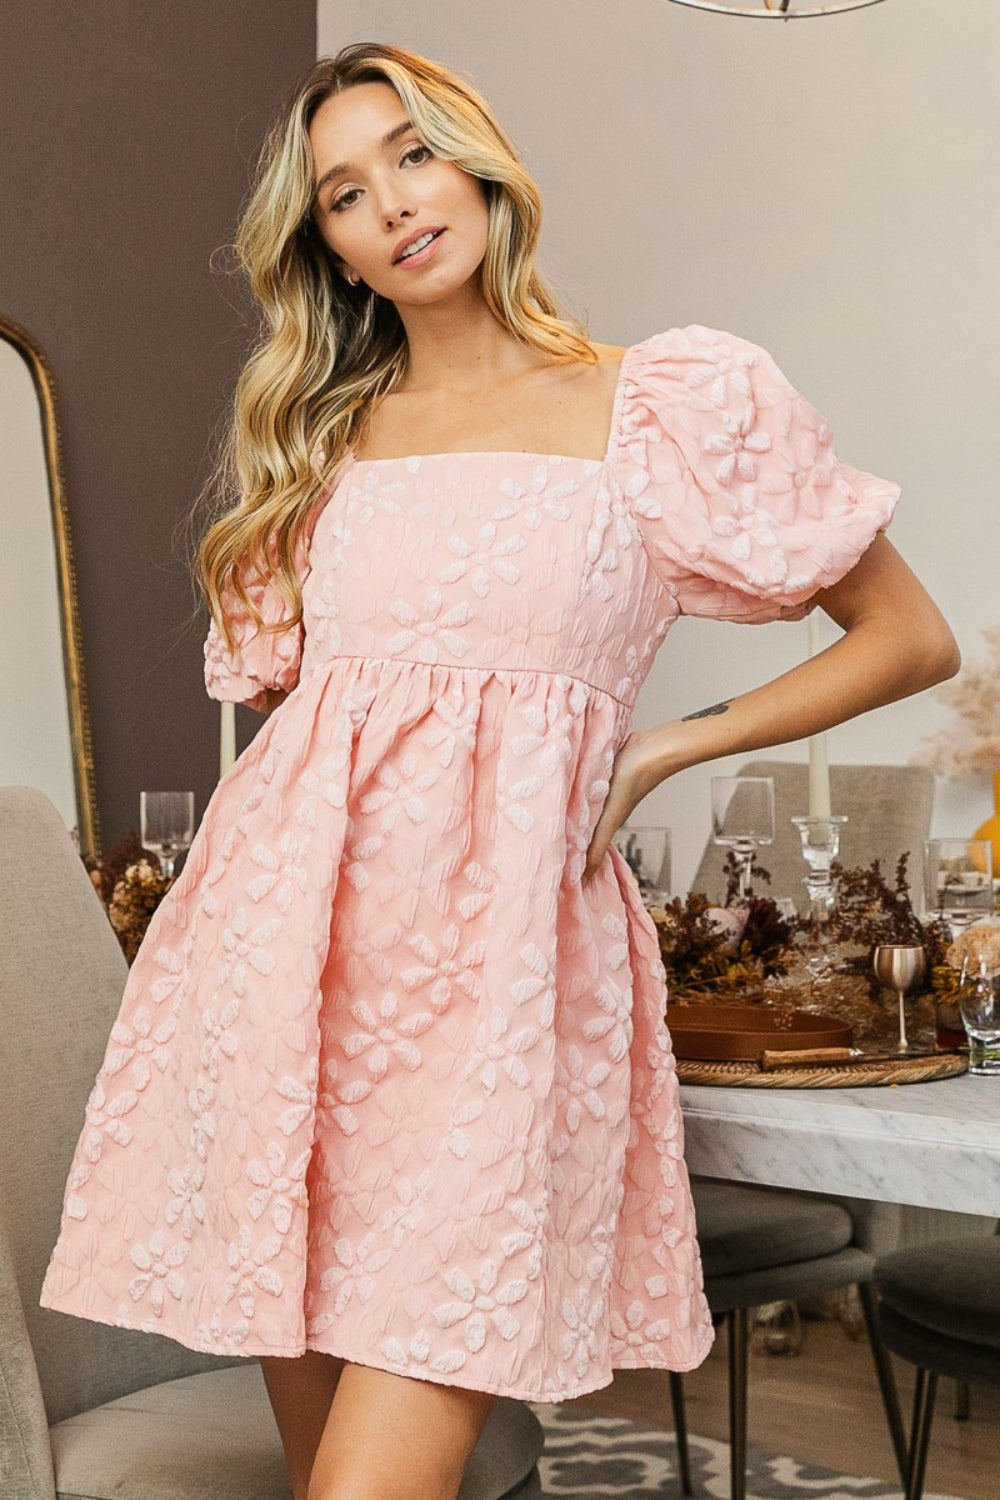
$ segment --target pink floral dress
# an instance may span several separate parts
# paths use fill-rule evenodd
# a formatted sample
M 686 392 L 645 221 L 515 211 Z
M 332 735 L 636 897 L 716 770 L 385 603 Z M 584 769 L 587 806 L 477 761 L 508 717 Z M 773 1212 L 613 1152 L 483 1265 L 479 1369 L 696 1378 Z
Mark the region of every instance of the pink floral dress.
M 508 452 L 447 453 L 344 464 L 303 549 L 304 627 L 263 637 L 236 613 L 237 649 L 229 653 L 213 627 L 205 648 L 212 697 L 255 703 L 269 686 L 292 690 L 214 792 L 183 872 L 156 914 L 134 966 L 85 1115 L 40 1303 L 74 1315 L 166 1335 L 192 1348 L 226 1354 L 297 1356 L 309 1347 L 392 1372 L 540 1401 L 567 1399 L 608 1384 L 615 1367 L 694 1368 L 714 1337 L 703 1292 L 656 933 L 627 864 L 613 847 L 586 885 L 580 873 L 640 687 L 669 628 L 681 612 L 747 622 L 801 617 L 814 591 L 841 578 L 890 519 L 899 489 L 836 459 L 827 425 L 756 345 L 697 325 L 648 338 L 625 353 L 604 461 Z M 261 578 L 255 595 L 267 619 L 282 619 L 282 598 Z

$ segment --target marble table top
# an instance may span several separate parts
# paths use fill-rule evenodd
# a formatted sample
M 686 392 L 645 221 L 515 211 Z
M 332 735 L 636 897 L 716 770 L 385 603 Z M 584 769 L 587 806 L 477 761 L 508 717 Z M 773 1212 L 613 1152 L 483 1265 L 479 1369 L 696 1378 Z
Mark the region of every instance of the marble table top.
M 965 1076 L 925 1083 L 848 1089 L 762 1089 L 682 1085 L 681 1096 L 685 1125 L 685 1155 L 690 1172 L 705 1176 L 855 1196 L 867 1199 L 1000 1217 L 1000 1078 Z

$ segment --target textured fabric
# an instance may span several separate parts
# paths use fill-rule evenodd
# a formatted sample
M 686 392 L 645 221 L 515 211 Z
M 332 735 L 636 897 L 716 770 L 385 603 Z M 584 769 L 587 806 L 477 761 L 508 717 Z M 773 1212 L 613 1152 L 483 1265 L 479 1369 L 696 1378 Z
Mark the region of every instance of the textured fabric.
M 242 1360 L 238 1367 L 202 1373 L 142 1389 L 55 1424 L 50 1431 L 58 1500 L 113 1500 L 125 1495 L 131 1500 L 248 1500 L 290 1500 L 291 1492 L 279 1437 L 258 1364 Z
M 0 1235 L 0 1494 L 7 1500 L 49 1500 L 54 1494 L 54 1479 L 51 1453 L 47 1436 L 47 1420 L 9 1249 L 4 1236 Z
M 797 1301 L 871 1280 L 874 1258 L 854 1247 L 848 1247 L 832 1254 L 779 1266 L 772 1266 L 745 1273 L 706 1278 L 707 1295 L 713 1314 L 721 1314 L 740 1307 L 753 1307 L 775 1301 Z
M 0 1370 L 13 1406 L 31 1416 L 32 1442 L 48 1448 L 45 1421 L 37 1414 L 37 1379 L 49 1423 L 154 1382 L 219 1366 L 219 1359 L 123 1329 L 69 1319 L 38 1305 L 38 1293 L 59 1225 L 62 1191 L 80 1129 L 80 1119 L 119 1006 L 129 969 L 59 813 L 43 793 L 30 788 L 1 787 L 0 796 L 0 1012 Z M 0 1445 L 11 1462 L 16 1450 Z
M 171 1496 L 288 1495 L 277 1430 L 254 1362 L 192 1352 L 175 1341 L 63 1316 L 37 1305 L 38 1290 L 56 1231 L 60 1190 L 78 1133 L 79 1117 L 119 1004 L 127 968 L 60 815 L 46 797 L 31 788 L 0 787 L 0 928 L 5 936 L 0 952 L 0 1294 L 0 1495 L 5 1500 L 52 1500 L 56 1493 L 49 1423 L 55 1424 L 53 1444 L 60 1457 L 60 1478 L 75 1495 L 167 1499 Z M 532 1470 L 542 1438 L 527 1409 L 502 1401 L 494 1409 L 468 1465 L 461 1500 L 494 1500 Z M 233 1383 L 190 1384 L 180 1376 L 209 1370 L 215 1377 L 231 1363 Z M 45 1108 L 38 1108 L 40 1078 L 46 1083 Z M 273 1477 L 273 1490 L 264 1488 L 265 1471 Z M 227 1491 L 238 1471 L 240 1486 Z
M 206 681 L 213 697 L 259 701 L 263 687 L 297 684 L 215 791 L 181 877 L 157 913 L 133 969 L 86 1116 L 42 1300 L 67 1312 L 161 1332 L 203 1350 L 294 1354 L 310 1346 L 396 1372 L 539 1400 L 562 1400 L 609 1383 L 613 1367 L 694 1368 L 714 1336 L 702 1286 L 656 932 L 625 861 L 613 847 L 586 886 L 580 874 L 638 692 L 667 630 L 681 611 L 754 621 L 802 614 L 813 591 L 843 575 L 889 518 L 899 490 L 836 460 L 824 421 L 789 385 L 763 349 L 699 326 L 655 336 L 625 353 L 604 460 L 511 453 L 463 453 L 344 463 L 315 521 L 304 569 L 302 632 L 262 633 L 244 619 L 229 652 L 213 628 L 206 644 Z M 260 584 L 268 620 L 286 617 L 273 587 Z
M 791 1194 L 748 1186 L 699 1180 L 693 1190 L 697 1213 L 699 1241 L 705 1274 L 709 1278 L 756 1271 L 833 1254 L 851 1244 L 854 1224 L 848 1211 L 836 1203 L 798 1198 Z
M 510 1493 L 509 1500 L 543 1500 L 543 1491 L 541 1487 L 540 1469 L 536 1467 L 523 1483 Z
M 885 1303 L 904 1317 L 937 1333 L 1000 1350 L 1000 1235 L 950 1238 L 894 1251 L 878 1260 L 875 1277 Z
M 220 1370 L 162 1383 L 56 1424 L 50 1431 L 59 1500 L 221 1500 L 290 1500 L 291 1493 L 280 1441 L 258 1365 L 244 1361 L 240 1368 Z M 458 1500 L 502 1500 L 532 1474 L 543 1445 L 538 1419 L 524 1404 L 501 1400 L 494 1404 L 482 1435 L 468 1463 Z
M 1000 1350 L 995 1346 L 951 1336 L 906 1317 L 891 1306 L 881 1302 L 877 1308 L 878 1328 L 888 1349 L 917 1366 L 960 1381 L 1000 1385 Z

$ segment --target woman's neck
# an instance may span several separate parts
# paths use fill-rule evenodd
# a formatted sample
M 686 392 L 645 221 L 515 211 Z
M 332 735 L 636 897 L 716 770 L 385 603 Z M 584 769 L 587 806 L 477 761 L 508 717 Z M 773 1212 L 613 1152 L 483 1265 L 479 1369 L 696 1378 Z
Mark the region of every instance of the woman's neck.
M 479 293 L 470 291 L 469 296 L 430 306 L 397 308 L 406 331 L 408 346 L 408 367 L 398 390 L 410 393 L 472 392 L 523 373 L 544 361 L 538 352 L 520 343 L 494 316 Z

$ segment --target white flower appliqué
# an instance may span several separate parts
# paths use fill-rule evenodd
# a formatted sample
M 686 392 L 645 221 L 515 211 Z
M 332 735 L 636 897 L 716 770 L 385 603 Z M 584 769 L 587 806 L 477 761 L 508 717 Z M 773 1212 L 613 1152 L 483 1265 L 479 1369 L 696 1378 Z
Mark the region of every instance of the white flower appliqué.
M 474 545 L 453 532 L 447 543 L 449 550 L 457 555 L 458 560 L 441 571 L 439 577 L 442 584 L 451 584 L 471 574 L 470 585 L 478 597 L 485 598 L 490 594 L 491 574 L 512 587 L 521 580 L 521 570 L 510 559 L 512 555 L 523 550 L 526 545 L 525 539 L 517 532 L 499 540 L 495 522 L 486 522 L 480 528 Z
M 392 654 L 405 653 L 413 649 L 418 660 L 432 664 L 439 661 L 442 646 L 447 653 L 460 658 L 465 656 L 469 649 L 469 642 L 460 632 L 459 628 L 469 623 L 474 615 L 468 600 L 460 600 L 445 610 L 442 590 L 430 586 L 426 592 L 423 613 L 419 613 L 407 600 L 397 599 L 391 607 L 391 614 L 404 628 L 386 640 L 386 650 Z

